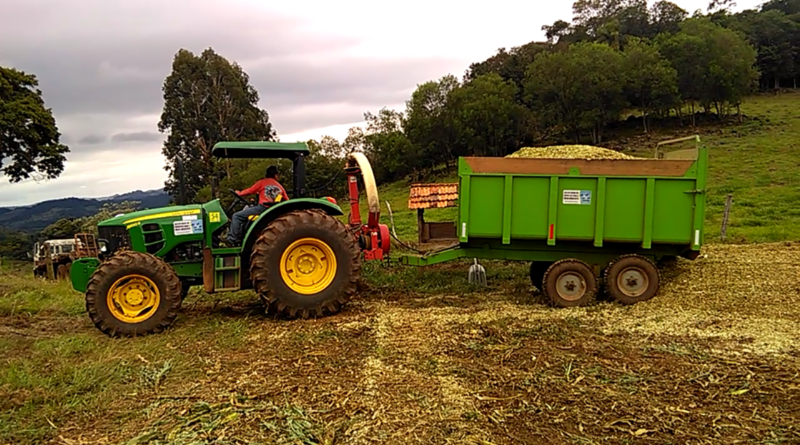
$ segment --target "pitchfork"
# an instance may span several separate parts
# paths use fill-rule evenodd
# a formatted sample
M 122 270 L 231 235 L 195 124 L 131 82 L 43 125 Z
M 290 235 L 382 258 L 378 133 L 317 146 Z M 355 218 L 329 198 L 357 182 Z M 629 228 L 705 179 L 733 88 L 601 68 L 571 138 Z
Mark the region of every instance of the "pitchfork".
M 483 286 L 487 286 L 487 281 L 486 272 L 484 267 L 478 264 L 477 258 L 474 259 L 474 264 L 469 268 L 468 277 L 470 283 L 476 283 Z

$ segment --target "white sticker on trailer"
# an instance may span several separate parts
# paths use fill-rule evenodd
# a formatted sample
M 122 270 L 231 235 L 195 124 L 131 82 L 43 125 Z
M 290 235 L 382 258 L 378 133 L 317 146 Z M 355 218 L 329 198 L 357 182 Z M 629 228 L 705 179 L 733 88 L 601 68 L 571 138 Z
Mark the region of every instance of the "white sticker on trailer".
M 466 237 L 466 223 L 462 223 L 462 233 L 461 238 Z
M 589 190 L 569 190 L 565 189 L 562 193 L 562 204 L 591 205 L 591 196 L 592 192 Z
M 695 231 L 695 238 L 694 243 L 695 245 L 699 245 L 700 243 L 700 233 L 699 229 Z

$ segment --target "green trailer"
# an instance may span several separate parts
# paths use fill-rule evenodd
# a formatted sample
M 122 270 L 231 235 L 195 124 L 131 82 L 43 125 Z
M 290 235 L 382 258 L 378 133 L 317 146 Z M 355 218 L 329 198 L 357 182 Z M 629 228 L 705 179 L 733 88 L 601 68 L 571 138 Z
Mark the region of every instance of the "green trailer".
M 401 262 L 408 265 L 427 266 L 464 257 L 473 258 L 526 261 L 531 263 L 530 274 L 534 284 L 542 290 L 556 306 L 568 307 L 585 305 L 597 295 L 602 285 L 611 297 L 626 305 L 652 298 L 658 291 L 660 278 L 657 264 L 678 257 L 696 259 L 702 245 L 708 158 L 707 147 L 701 146 L 698 135 L 659 143 L 652 159 L 542 159 L 475 157 L 460 158 L 458 168 L 459 182 L 457 230 L 458 246 L 425 255 L 402 256 Z M 665 153 L 660 147 L 689 140 L 697 142 L 693 149 Z

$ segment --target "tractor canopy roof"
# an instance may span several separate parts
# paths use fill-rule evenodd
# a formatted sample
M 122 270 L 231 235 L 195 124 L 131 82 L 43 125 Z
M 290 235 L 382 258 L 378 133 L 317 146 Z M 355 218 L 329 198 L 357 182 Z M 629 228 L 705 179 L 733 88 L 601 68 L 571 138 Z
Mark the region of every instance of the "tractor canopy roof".
M 272 158 L 293 159 L 300 155 L 307 156 L 309 153 L 308 145 L 304 142 L 282 142 L 260 141 L 232 141 L 228 142 L 219 142 L 215 144 L 212 150 L 212 155 L 216 157 L 225 158 L 248 158 L 265 159 Z

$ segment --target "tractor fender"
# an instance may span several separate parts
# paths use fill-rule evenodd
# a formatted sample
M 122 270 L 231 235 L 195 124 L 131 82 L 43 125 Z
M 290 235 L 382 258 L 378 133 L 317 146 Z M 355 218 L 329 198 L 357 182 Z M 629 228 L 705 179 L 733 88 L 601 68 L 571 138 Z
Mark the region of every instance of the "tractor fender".
M 298 210 L 318 209 L 323 211 L 332 216 L 342 216 L 343 213 L 340 207 L 326 200 L 311 198 L 300 198 L 279 203 L 270 207 L 260 214 L 250 226 L 246 232 L 242 246 L 242 262 L 249 262 L 249 254 L 256 240 L 260 234 L 268 224 L 280 216 L 287 213 Z

